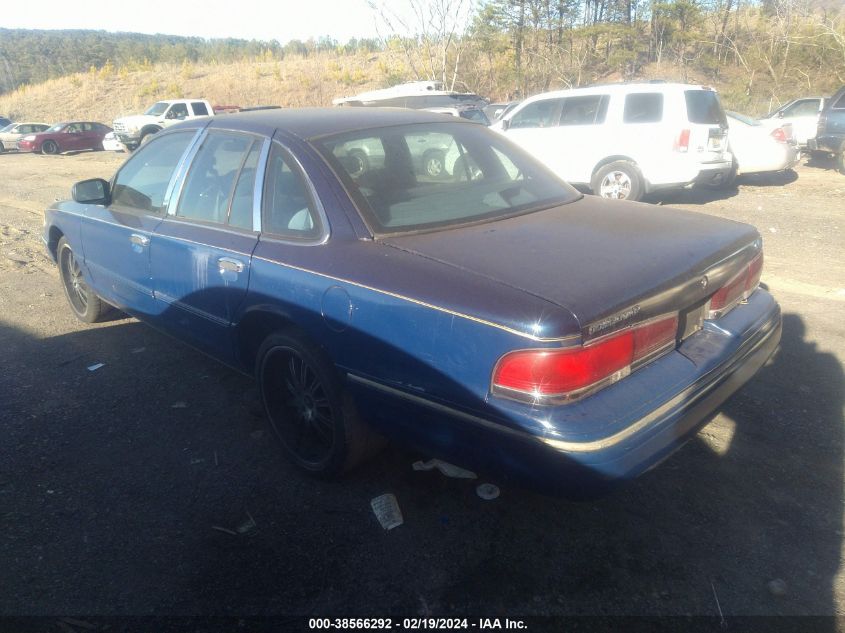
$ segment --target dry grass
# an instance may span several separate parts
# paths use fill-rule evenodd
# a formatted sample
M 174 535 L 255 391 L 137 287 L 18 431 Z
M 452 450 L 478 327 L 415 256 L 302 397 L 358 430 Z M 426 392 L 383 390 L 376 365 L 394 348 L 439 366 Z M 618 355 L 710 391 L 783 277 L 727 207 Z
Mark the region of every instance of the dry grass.
M 359 54 L 344 56 L 327 53 L 306 57 L 288 57 L 282 61 L 250 60 L 227 64 L 137 65 L 133 68 L 105 67 L 52 80 L 33 86 L 26 86 L 0 97 L 0 112 L 16 120 L 36 120 L 50 122 L 73 119 L 94 120 L 109 124 L 114 118 L 142 111 L 158 99 L 188 97 L 205 98 L 214 104 L 241 105 L 275 104 L 285 107 L 330 106 L 333 98 L 385 86 L 397 77 L 402 77 L 406 70 L 401 60 L 386 53 Z

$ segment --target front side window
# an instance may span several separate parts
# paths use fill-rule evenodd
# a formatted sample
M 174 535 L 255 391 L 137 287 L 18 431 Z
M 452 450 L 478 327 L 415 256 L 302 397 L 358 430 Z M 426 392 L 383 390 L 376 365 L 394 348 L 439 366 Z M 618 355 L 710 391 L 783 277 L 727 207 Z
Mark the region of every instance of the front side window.
M 224 133 L 209 133 L 193 160 L 189 169 L 176 211 L 176 216 L 221 224 L 228 224 L 231 204 L 236 192 L 238 182 L 255 145 L 261 145 L 253 137 Z M 243 216 L 244 196 L 242 191 L 239 197 L 237 216 L 238 222 L 245 224 L 247 220 Z M 255 167 L 253 162 L 251 169 L 253 183 Z M 252 204 L 252 192 L 250 190 L 248 204 Z M 242 228 L 251 228 L 251 217 L 248 225 Z
M 560 99 L 547 99 L 528 104 L 511 118 L 509 127 L 513 129 L 516 128 L 542 128 L 556 126 L 558 123 L 561 101 Z
M 591 125 L 603 123 L 605 119 L 609 99 L 607 95 L 584 95 L 586 96 L 569 97 L 564 100 L 559 124 L 562 126 L 577 125 Z
M 832 108 L 835 109 L 845 109 L 845 94 L 844 92 L 834 104 L 833 104 Z
M 274 143 L 268 161 L 265 177 L 262 228 L 264 232 L 296 240 L 314 240 L 322 234 L 322 226 L 319 216 L 315 211 L 315 205 L 303 176 L 295 165 L 294 161 L 280 145 Z
M 470 223 L 489 221 L 538 210 L 577 199 L 579 193 L 556 178 L 534 159 L 498 136 L 481 127 L 451 123 L 430 123 L 376 129 L 344 134 L 315 141 L 317 149 L 338 175 L 373 233 L 380 235 L 433 230 Z M 348 149 L 369 148 L 370 156 L 378 156 L 378 162 L 373 161 L 364 169 L 349 157 Z M 437 169 L 432 169 L 434 158 L 439 161 Z
M 663 113 L 663 95 L 660 93 L 634 93 L 626 96 L 625 101 L 623 117 L 623 123 L 644 123 L 661 122 Z M 690 116 L 691 123 L 694 122 Z
M 194 131 L 186 131 L 157 137 L 136 151 L 127 161 L 115 177 L 112 189 L 112 204 L 132 211 L 157 214 L 162 213 L 165 193 L 175 170 L 194 135 Z

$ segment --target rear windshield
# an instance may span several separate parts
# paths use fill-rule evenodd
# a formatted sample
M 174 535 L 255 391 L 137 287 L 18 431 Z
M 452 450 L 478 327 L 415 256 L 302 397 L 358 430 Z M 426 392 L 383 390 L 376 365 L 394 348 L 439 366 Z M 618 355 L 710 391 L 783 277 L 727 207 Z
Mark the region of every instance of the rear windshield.
M 747 116 L 743 115 L 739 113 L 728 111 L 730 112 L 726 112 L 727 116 L 740 122 L 750 126 L 763 126 L 759 121 Z
M 457 123 L 431 123 L 372 129 L 319 139 L 314 144 L 339 176 L 374 234 L 381 235 L 434 230 L 471 223 L 496 220 L 569 202 L 580 197 L 577 191 L 557 178 L 524 152 L 485 128 Z
M 684 92 L 686 102 L 688 119 L 690 123 L 697 124 L 713 124 L 726 125 L 726 118 L 720 102 L 717 93 L 711 90 L 687 90 Z

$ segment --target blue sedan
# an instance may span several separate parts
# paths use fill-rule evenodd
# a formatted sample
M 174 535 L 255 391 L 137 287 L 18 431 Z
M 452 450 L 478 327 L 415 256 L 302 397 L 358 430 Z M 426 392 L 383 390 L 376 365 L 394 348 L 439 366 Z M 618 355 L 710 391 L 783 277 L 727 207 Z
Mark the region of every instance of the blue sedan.
M 571 497 L 590 497 L 659 463 L 691 436 L 773 354 L 782 333 L 779 306 L 759 284 L 763 261 L 761 237 L 752 226 L 678 210 L 582 196 L 509 141 L 472 123 L 418 111 L 342 108 L 243 113 L 185 122 L 158 134 L 129 158 L 110 181 L 95 178 L 75 184 L 72 201 L 57 203 L 47 210 L 44 241 L 57 266 L 70 307 L 79 319 L 93 323 L 115 306 L 257 379 L 266 414 L 286 456 L 304 470 L 319 476 L 336 476 L 372 454 L 387 437 L 448 461 Z M 423 147 L 440 151 L 446 168 L 433 174 L 419 158 Z M 360 161 L 362 147 L 378 161 Z

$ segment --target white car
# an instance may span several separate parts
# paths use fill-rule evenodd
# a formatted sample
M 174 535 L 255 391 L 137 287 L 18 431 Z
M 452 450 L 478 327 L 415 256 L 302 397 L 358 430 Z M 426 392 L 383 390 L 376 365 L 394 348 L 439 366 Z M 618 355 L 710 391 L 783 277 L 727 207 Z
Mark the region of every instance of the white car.
M 726 112 L 729 125 L 729 146 L 734 158 L 735 168 L 731 177 L 724 180 L 723 185 L 729 185 L 737 175 L 754 173 L 783 171 L 792 168 L 798 160 L 800 153 L 789 125 L 778 127 L 772 130 L 761 122 L 734 112 Z
M 772 130 L 787 124 L 792 124 L 793 133 L 799 147 L 803 148 L 807 146 L 809 140 L 816 137 L 819 116 L 826 99 L 822 97 L 808 97 L 791 101 L 780 108 L 760 119 L 761 124 Z
M 17 149 L 17 141 L 25 136 L 42 132 L 50 128 L 50 124 L 27 122 L 20 122 L 18 123 L 12 123 L 0 129 L 0 152 Z
M 638 200 L 647 193 L 660 189 L 685 187 L 696 182 L 717 183 L 731 174 L 732 160 L 727 148 L 727 123 L 716 90 L 697 85 L 658 82 L 603 85 L 539 94 L 526 100 L 491 126 L 542 161 L 561 178 L 573 184 L 586 186 L 601 197 Z
M 117 138 L 115 132 L 110 132 L 105 135 L 102 142 L 104 150 L 108 151 L 121 152 L 126 152 L 126 146 L 121 142 Z

